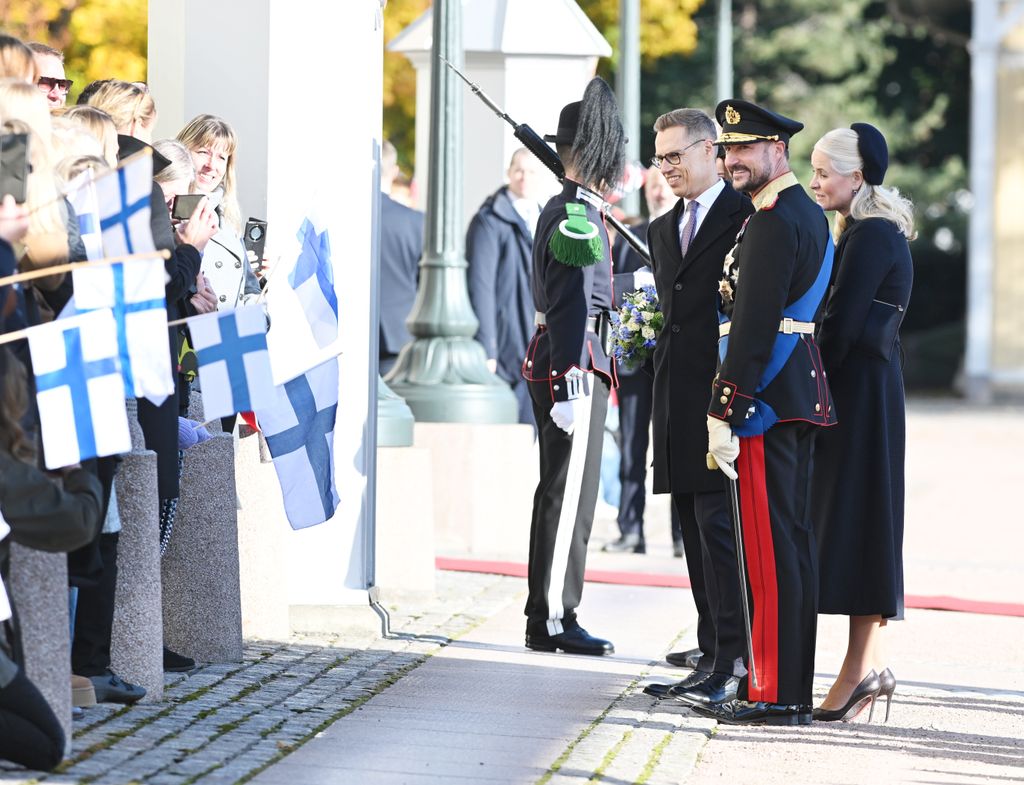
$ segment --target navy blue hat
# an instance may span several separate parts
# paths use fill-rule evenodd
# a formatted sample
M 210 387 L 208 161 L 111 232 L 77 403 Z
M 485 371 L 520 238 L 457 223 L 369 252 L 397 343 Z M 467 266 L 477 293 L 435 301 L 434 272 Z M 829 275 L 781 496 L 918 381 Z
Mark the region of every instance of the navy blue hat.
M 555 135 L 547 134 L 543 136 L 544 141 L 557 144 L 572 145 L 576 134 L 582 102 L 576 101 L 564 106 L 559 115 L 557 131 Z
M 865 182 L 872 185 L 881 185 L 888 166 L 888 153 L 886 140 L 881 132 L 873 126 L 867 123 L 858 122 L 851 125 L 851 129 L 855 131 L 858 137 L 858 151 L 863 162 L 862 170 Z
M 722 132 L 714 144 L 744 144 L 761 141 L 781 141 L 788 144 L 789 138 L 804 128 L 803 123 L 777 114 L 750 102 L 739 99 L 728 99 L 718 104 L 715 115 L 722 128 Z

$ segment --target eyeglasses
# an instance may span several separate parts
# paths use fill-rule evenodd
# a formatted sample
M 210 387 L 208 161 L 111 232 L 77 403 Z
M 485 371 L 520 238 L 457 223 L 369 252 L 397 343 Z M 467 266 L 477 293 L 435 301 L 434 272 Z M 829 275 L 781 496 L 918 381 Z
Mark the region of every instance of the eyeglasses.
M 655 167 L 660 169 L 663 161 L 667 161 L 670 165 L 675 166 L 679 165 L 686 152 L 691 148 L 698 144 L 708 141 L 707 139 L 698 139 L 685 147 L 680 151 L 675 151 L 662 155 L 655 155 L 651 158 L 651 162 Z
M 66 95 L 73 84 L 73 80 L 67 79 L 61 79 L 43 76 L 38 78 L 37 86 L 45 92 L 50 92 L 56 87 L 61 94 Z

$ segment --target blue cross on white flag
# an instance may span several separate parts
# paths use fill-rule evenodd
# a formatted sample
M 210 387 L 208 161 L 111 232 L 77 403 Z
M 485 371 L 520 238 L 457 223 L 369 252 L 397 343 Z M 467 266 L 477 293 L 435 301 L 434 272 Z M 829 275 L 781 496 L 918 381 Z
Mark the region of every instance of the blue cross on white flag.
M 81 237 L 89 260 L 103 259 L 103 245 L 97 194 L 93 171 L 89 169 L 75 177 L 68 186 L 68 198 L 75 212 Z
M 205 418 L 209 420 L 273 405 L 276 397 L 266 340 L 266 319 L 262 306 L 254 305 L 223 312 L 216 312 L 188 319 L 193 346 L 196 351 Z
M 94 181 L 99 212 L 104 253 L 108 256 L 122 256 L 127 254 L 151 252 L 155 250 L 150 223 L 150 198 L 153 188 L 152 155 L 141 156 L 112 173 L 97 177 Z
M 74 303 L 78 312 L 107 308 L 112 310 L 116 324 L 120 363 L 127 397 L 144 397 L 158 407 L 176 390 L 169 351 L 159 351 L 158 347 L 167 342 L 167 315 L 165 301 L 165 270 L 163 260 L 155 256 L 151 259 L 140 259 L 104 266 L 80 268 L 73 271 Z
M 297 235 L 301 248 L 296 264 L 288 279 L 299 300 L 318 346 L 323 349 L 338 338 L 338 303 L 335 289 L 329 237 L 327 227 L 318 228 L 316 215 L 305 219 Z
M 132 449 L 124 398 L 124 386 L 119 365 L 116 323 L 110 310 L 98 310 L 29 328 L 28 340 L 35 377 L 37 401 L 46 468 L 55 469 L 77 463 L 88 458 L 124 453 Z
M 282 491 L 286 514 L 293 529 L 304 528 L 327 521 L 332 517 L 340 501 L 334 478 L 333 442 L 338 400 L 338 359 L 335 357 L 276 388 L 277 400 L 273 405 L 255 410 L 258 421 L 267 442 Z

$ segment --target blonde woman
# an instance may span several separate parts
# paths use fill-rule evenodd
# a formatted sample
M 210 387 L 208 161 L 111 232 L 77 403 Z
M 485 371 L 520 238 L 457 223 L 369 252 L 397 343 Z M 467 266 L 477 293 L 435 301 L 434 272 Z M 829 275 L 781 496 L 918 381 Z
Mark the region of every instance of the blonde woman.
M 882 185 L 889 159 L 885 137 L 871 125 L 857 122 L 851 127 L 832 130 L 816 143 L 811 158 L 813 173 L 810 187 L 823 210 L 836 212 L 834 233 L 837 243 L 832 287 L 818 339 L 838 416 L 838 425 L 817 434 L 812 492 L 812 512 L 819 554 L 819 612 L 850 616 L 848 649 L 838 677 L 821 706 L 813 711 L 816 721 L 849 720 L 884 695 L 887 721 L 895 682 L 881 642 L 887 621 L 904 617 L 902 552 L 904 501 L 905 408 L 899 328 L 910 298 L 913 271 L 908 242 L 915 237 L 912 205 L 895 190 Z
M 259 295 L 260 289 L 240 236 L 243 229 L 236 188 L 235 159 L 237 148 L 237 137 L 232 127 L 225 120 L 205 113 L 196 117 L 178 133 L 177 138 L 191 154 L 196 174 L 194 191 L 209 195 L 216 204 L 221 227 L 204 250 L 202 270 L 218 295 L 219 309 L 224 310 L 255 301 Z
M 34 86 L 38 78 L 38 69 L 31 49 L 23 42 L 12 36 L 0 34 L 0 78 L 9 78 L 18 80 Z
M 114 123 L 118 134 L 133 137 L 148 144 L 152 142 L 152 133 L 157 117 L 155 102 L 150 94 L 133 84 L 118 80 L 106 80 L 96 89 L 88 93 L 87 104 L 103 111 L 110 116 Z
M 109 166 L 114 168 L 117 164 L 118 150 L 117 129 L 110 115 L 102 110 L 90 105 L 79 105 L 70 108 L 61 116 L 65 119 L 71 121 L 83 127 L 100 142 L 104 158 Z

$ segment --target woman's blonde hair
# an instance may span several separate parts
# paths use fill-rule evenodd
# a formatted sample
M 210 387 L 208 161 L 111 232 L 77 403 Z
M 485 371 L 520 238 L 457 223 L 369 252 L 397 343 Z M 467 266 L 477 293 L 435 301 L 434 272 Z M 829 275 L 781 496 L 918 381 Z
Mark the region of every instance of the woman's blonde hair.
M 61 117 L 57 116 L 52 118 L 53 134 L 52 138 L 55 163 L 55 170 L 62 190 L 67 187 L 69 181 L 63 174 L 65 161 L 86 156 L 103 157 L 103 150 L 101 144 L 86 128 L 79 124 Z
M 0 78 L 10 78 L 25 82 L 34 86 L 38 78 L 38 71 L 32 51 L 28 46 L 18 39 L 8 35 L 0 34 Z
M 916 238 L 912 203 L 895 188 L 869 184 L 865 180 L 854 195 L 851 203 L 850 217 L 856 220 L 877 217 L 885 219 L 895 224 L 901 233 L 910 241 Z M 862 171 L 864 165 L 858 147 L 858 135 L 854 130 L 847 128 L 838 128 L 827 132 L 813 147 L 829 159 L 835 172 L 843 176 L 849 176 L 858 171 Z M 838 240 L 846 227 L 847 219 L 837 212 L 833 236 Z
M 34 444 L 26 435 L 20 424 L 28 407 L 28 394 L 27 375 L 24 365 L 4 346 L 0 346 L 0 447 L 15 458 L 27 463 L 33 463 L 35 456 Z
M 227 121 L 210 114 L 201 114 L 193 119 L 178 132 L 177 138 L 191 153 L 203 148 L 218 147 L 223 148 L 228 159 L 222 184 L 224 194 L 219 207 L 221 214 L 238 235 L 242 233 L 241 211 L 238 202 L 235 169 L 235 156 L 237 148 L 237 137 L 232 127 Z
M 137 86 L 120 80 L 110 80 L 102 85 L 88 97 L 87 104 L 106 112 L 113 121 L 118 133 L 130 134 L 133 122 L 148 128 L 156 120 L 156 105 L 151 95 Z
M 86 104 L 72 107 L 67 109 L 61 117 L 74 122 L 83 127 L 99 141 L 103 150 L 103 155 L 109 166 L 113 167 L 117 166 L 118 145 L 116 125 L 110 115 L 97 107 Z
M 57 168 L 58 175 L 66 182 L 70 182 L 84 171 L 91 169 L 93 173 L 93 178 L 114 170 L 109 166 L 104 157 L 92 155 L 84 155 L 75 157 L 67 157 L 60 161 Z
M 29 156 L 32 169 L 27 178 L 26 205 L 30 211 L 28 232 L 22 243 L 29 248 L 29 262 L 34 266 L 65 262 L 68 254 L 66 229 L 58 191 L 52 143 L 52 123 L 45 96 L 33 85 L 9 79 L 0 80 L 0 115 L 5 133 L 23 133 L 29 135 Z M 63 250 L 60 244 L 63 236 Z
M 154 149 L 168 159 L 170 164 L 154 175 L 154 180 L 158 183 L 166 183 L 181 179 L 187 179 L 191 191 L 195 178 L 195 167 L 190 152 L 182 143 L 174 139 L 163 139 L 153 143 Z

